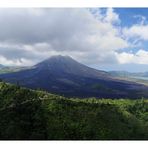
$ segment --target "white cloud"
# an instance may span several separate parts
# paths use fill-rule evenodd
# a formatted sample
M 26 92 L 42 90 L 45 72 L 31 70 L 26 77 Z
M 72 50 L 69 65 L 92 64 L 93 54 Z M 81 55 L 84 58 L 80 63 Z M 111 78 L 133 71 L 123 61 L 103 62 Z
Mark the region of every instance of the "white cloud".
M 0 56 L 0 63 L 7 66 L 15 66 L 13 65 L 18 66 L 26 66 L 34 64 L 32 63 L 33 62 L 27 59 L 22 58 L 18 59 L 13 60 L 15 59 L 11 60 L 6 58 L 2 56 Z
M 137 25 L 134 25 L 129 28 L 124 28 L 123 31 L 124 35 L 128 38 L 138 38 L 142 40 L 148 40 L 148 25 L 139 24 L 135 24 Z
M 9 65 L 15 65 L 19 66 L 28 65 L 32 65 L 53 55 L 59 54 L 64 55 L 69 55 L 79 61 L 89 65 L 96 65 L 117 63 L 124 64 L 130 63 L 143 64 L 148 64 L 148 52 L 142 49 L 136 52 L 137 53 L 118 52 L 120 49 L 137 46 L 139 43 L 139 39 L 144 40 L 148 40 L 148 25 L 145 24 L 145 18 L 141 18 L 141 23 L 132 26 L 128 28 L 123 29 L 117 26 L 121 21 L 118 14 L 112 8 L 108 8 L 105 12 L 105 14 L 102 14 L 100 9 L 92 9 L 91 12 L 87 9 L 0 9 L 0 64 Z M 132 44 L 127 41 L 132 38 L 135 38 Z
M 104 20 L 110 23 L 120 23 L 119 15 L 116 13 L 115 13 L 113 8 L 108 8 L 106 12 L 106 16 L 105 16 Z
M 138 19 L 138 24 L 143 25 L 144 25 L 146 21 L 146 17 L 141 15 L 135 15 L 134 18 Z
M 117 58 L 119 62 L 119 63 L 124 64 L 128 63 L 141 64 L 148 64 L 148 51 L 146 51 L 142 49 L 138 50 L 135 54 L 133 53 L 125 53 L 127 52 L 117 53 L 119 54 L 116 53 Z
M 129 27 L 125 27 L 122 29 L 123 33 L 124 36 L 129 39 L 142 40 L 148 40 L 148 26 L 147 21 L 145 16 L 139 15 L 135 15 L 134 18 L 136 18 L 138 22 Z
M 6 59 L 20 61 L 25 64 L 25 60 L 21 59 L 26 59 L 30 64 L 38 62 L 52 55 L 57 54 L 66 54 L 86 63 L 100 63 L 115 62 L 116 52 L 118 50 L 129 46 L 128 42 L 121 37 L 120 32 L 113 24 L 119 21 L 119 17 L 112 8 L 107 9 L 105 16 L 99 12 L 97 18 L 92 15 L 88 9 L 55 9 L 49 8 L 51 9 L 0 9 L 0 55 Z M 17 64 L 17 61 L 12 64 Z

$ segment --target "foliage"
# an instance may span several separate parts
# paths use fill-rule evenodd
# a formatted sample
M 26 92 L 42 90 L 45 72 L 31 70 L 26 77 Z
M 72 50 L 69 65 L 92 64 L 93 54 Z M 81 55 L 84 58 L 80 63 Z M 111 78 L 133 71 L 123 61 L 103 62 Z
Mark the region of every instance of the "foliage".
M 7 84 L 3 82 L 0 82 L 0 139 L 40 139 L 47 140 L 45 139 L 54 140 L 95 140 L 101 140 L 124 139 L 148 139 L 148 100 L 144 99 L 135 100 L 125 99 L 114 100 L 108 99 L 102 99 L 90 98 L 86 99 L 74 98 L 70 98 L 68 99 L 58 95 L 50 94 L 46 92 L 37 90 L 36 91 L 20 87 L 21 86 Z

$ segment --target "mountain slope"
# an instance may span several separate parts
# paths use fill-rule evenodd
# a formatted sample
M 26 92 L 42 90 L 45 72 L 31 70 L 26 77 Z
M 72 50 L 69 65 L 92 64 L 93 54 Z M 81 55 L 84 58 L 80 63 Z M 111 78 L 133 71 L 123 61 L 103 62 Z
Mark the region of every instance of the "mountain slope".
M 68 99 L 64 97 L 59 96 L 40 91 L 36 91 L 20 87 L 16 85 L 12 85 L 4 83 L 0 83 L 0 122 L 0 139 L 7 140 L 14 139 L 14 140 L 18 139 L 23 140 L 31 139 L 38 140 L 36 139 L 49 140 L 102 140 L 100 139 L 109 140 L 120 140 L 118 139 L 134 140 L 139 139 L 144 140 L 148 139 L 148 120 L 147 116 L 148 112 L 148 100 L 131 100 L 123 99 L 119 100 L 103 99 L 98 100 L 93 98 L 85 99 Z
M 8 82 L 15 83 L 19 83 L 19 85 L 35 89 L 41 89 L 46 90 L 53 93 L 57 93 L 63 95 L 71 97 L 102 97 L 119 98 L 124 97 L 122 98 L 128 97 L 133 98 L 144 97 L 148 97 L 147 87 L 143 85 L 132 82 L 124 81 L 113 78 L 106 72 L 93 69 L 79 63 L 71 58 L 67 56 L 54 56 L 28 69 L 22 70 L 18 72 L 10 73 L 6 74 L 2 74 L 1 73 L 0 78 Z

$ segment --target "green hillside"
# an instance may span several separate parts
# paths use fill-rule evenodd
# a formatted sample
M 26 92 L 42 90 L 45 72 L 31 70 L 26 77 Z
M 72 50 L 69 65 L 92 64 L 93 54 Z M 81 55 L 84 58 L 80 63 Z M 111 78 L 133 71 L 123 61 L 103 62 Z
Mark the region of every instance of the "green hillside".
M 41 91 L 35 91 L 17 86 L 8 84 L 1 82 L 0 85 L 0 139 L 40 139 L 47 140 L 45 139 L 54 140 L 86 140 L 84 139 L 93 140 L 100 140 L 104 139 L 108 140 L 117 139 L 148 139 L 148 100 L 141 99 L 137 100 L 126 100 L 122 99 L 116 100 L 106 99 L 102 99 L 88 98 L 90 99 L 66 98 Z

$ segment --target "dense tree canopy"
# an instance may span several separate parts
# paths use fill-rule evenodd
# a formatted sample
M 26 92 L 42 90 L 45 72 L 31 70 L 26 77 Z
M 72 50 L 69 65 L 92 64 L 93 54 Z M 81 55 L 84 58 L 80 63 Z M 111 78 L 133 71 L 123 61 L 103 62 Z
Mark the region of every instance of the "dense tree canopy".
M 148 139 L 148 100 L 144 99 L 133 100 L 127 99 L 121 99 L 117 100 L 105 99 L 88 98 L 88 99 L 71 98 L 67 98 L 41 91 L 37 90 L 32 90 L 21 87 L 17 85 L 12 85 L 1 82 L 0 85 L 0 139 L 34 139 L 65 140 L 69 139 L 74 140 L 83 140 L 87 139 L 90 140 L 113 139 Z

